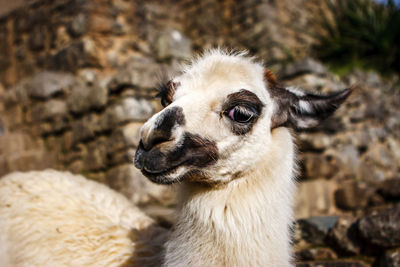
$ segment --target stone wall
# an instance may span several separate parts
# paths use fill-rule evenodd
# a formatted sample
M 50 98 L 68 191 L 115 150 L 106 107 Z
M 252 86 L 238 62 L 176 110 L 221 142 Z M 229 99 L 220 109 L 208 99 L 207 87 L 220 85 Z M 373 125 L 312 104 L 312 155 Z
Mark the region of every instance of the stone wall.
M 0 177 L 8 172 L 55 168 L 78 173 L 107 184 L 121 192 L 166 226 L 173 224 L 171 212 L 175 204 L 173 188 L 152 184 L 131 165 L 132 156 L 138 144 L 138 131 L 143 122 L 162 107 L 154 97 L 158 83 L 174 74 L 180 64 L 197 52 L 209 47 L 222 46 L 248 49 L 276 71 L 284 84 L 319 92 L 328 92 L 354 86 L 355 92 L 337 114 L 312 132 L 298 133 L 298 147 L 300 152 L 298 200 L 296 206 L 296 217 L 301 218 L 297 242 L 300 259 L 305 261 L 366 254 L 371 247 L 361 246 L 343 249 L 337 243 L 352 244 L 345 238 L 350 228 L 365 232 L 356 218 L 369 218 L 371 212 L 385 212 L 399 202 L 400 136 L 399 90 L 394 80 L 383 79 L 373 72 L 357 71 L 341 78 L 329 72 L 324 65 L 307 57 L 313 41 L 309 33 L 317 29 L 315 13 L 327 11 L 320 1 L 308 0 L 259 1 L 255 0 L 235 1 L 230 0 L 216 1 L 171 0 L 167 1 L 89 0 L 32 1 L 2 16 L 0 22 Z M 391 257 L 392 249 L 400 246 L 396 241 L 378 247 L 379 251 L 366 263 Z M 323 216 L 324 219 L 310 219 L 309 216 Z M 316 252 L 310 249 L 315 247 L 324 247 Z M 349 216 L 347 221 L 336 216 Z M 318 235 L 307 235 L 308 231 Z
M 130 157 L 138 142 L 137 131 L 145 120 L 161 107 L 153 98 L 157 84 L 161 79 L 171 76 L 179 63 L 191 57 L 194 51 L 221 45 L 249 49 L 269 63 L 279 62 L 288 58 L 282 50 L 304 51 L 295 54 L 299 57 L 303 55 L 311 43 L 304 34 L 291 27 L 288 18 L 292 18 L 305 27 L 311 20 L 310 6 L 316 8 L 315 1 L 295 0 L 308 7 L 302 12 L 298 12 L 290 5 L 285 5 L 280 1 L 263 1 L 247 0 L 240 3 L 236 1 L 167 1 L 43 0 L 20 3 L 19 9 L 9 5 L 9 13 L 0 18 L 0 50 L 6 52 L 0 54 L 0 119 L 1 126 L 0 175 L 17 170 L 25 171 L 50 167 L 69 170 L 108 183 L 115 188 L 125 190 L 130 176 L 140 176 L 130 163 Z M 157 191 L 155 186 L 140 178 L 140 182 Z M 175 12 L 171 12 L 172 5 Z

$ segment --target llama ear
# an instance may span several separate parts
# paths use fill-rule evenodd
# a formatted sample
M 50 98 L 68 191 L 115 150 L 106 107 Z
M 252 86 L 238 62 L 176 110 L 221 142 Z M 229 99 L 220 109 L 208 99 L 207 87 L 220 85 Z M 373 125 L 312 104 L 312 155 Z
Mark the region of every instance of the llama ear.
M 334 112 L 345 100 L 351 93 L 352 89 L 346 89 L 342 91 L 328 95 L 318 95 L 305 93 L 297 89 L 285 88 L 279 88 L 275 87 L 270 89 L 271 95 L 274 100 L 276 105 L 272 119 L 271 129 L 281 126 L 290 126 L 298 130 L 307 129 L 317 126 L 322 121 L 334 113 Z

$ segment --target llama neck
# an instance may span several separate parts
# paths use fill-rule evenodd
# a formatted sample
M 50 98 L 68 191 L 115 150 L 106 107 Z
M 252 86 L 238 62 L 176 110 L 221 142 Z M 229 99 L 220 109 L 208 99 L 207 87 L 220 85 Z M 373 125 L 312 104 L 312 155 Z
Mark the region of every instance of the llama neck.
M 268 153 L 253 170 L 249 171 L 247 175 L 218 188 L 212 188 L 196 184 L 186 183 L 181 185 L 182 200 L 177 223 L 166 246 L 165 266 L 289 266 L 291 254 L 290 249 L 290 227 L 292 220 L 292 207 L 294 188 L 294 159 L 293 144 L 287 131 L 283 135 L 290 138 L 283 138 L 286 142 L 282 144 L 274 143 L 276 149 Z

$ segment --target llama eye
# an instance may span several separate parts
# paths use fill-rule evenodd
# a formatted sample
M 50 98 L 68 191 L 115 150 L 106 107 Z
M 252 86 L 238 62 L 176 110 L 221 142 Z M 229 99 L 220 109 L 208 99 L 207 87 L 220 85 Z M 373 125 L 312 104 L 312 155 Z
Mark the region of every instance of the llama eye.
M 255 114 L 242 107 L 236 106 L 228 111 L 227 114 L 230 119 L 236 122 L 243 123 L 247 123 L 249 122 L 253 119 L 254 115 Z

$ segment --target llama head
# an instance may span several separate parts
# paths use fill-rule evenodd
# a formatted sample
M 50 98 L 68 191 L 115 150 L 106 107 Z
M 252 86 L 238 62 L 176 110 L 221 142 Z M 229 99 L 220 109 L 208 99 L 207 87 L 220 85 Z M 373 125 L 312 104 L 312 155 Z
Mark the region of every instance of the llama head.
M 327 96 L 308 94 L 297 89 L 279 87 L 273 74 L 258 63 L 243 54 L 230 54 L 219 51 L 210 51 L 185 68 L 182 73 L 164 85 L 161 94 L 161 101 L 165 108 L 147 121 L 141 129 L 141 140 L 135 156 L 135 165 L 153 182 L 167 184 L 184 180 L 208 183 L 225 183 L 243 175 L 264 155 L 269 153 L 274 129 L 280 127 L 290 127 L 298 129 L 306 129 L 316 126 L 318 122 L 332 114 L 351 92 L 349 89 Z

